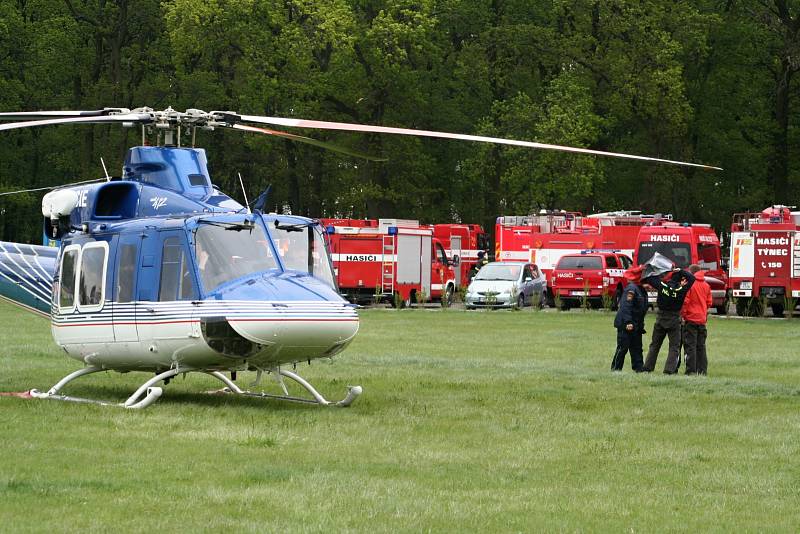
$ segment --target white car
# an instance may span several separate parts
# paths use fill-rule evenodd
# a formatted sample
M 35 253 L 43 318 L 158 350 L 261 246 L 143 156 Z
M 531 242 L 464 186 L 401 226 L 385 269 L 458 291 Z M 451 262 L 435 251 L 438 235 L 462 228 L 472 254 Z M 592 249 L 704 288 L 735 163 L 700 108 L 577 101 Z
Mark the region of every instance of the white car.
M 535 303 L 539 306 L 543 305 L 546 283 L 543 275 L 536 265 L 519 262 L 492 262 L 483 266 L 473 279 L 467 290 L 465 301 L 466 309 L 473 309 L 477 307 L 522 307 Z

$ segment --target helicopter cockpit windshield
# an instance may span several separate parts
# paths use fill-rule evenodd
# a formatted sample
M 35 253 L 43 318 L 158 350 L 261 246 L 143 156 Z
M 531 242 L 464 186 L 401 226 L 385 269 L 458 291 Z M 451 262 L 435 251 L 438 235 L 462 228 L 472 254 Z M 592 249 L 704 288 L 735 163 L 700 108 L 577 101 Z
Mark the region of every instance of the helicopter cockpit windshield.
M 250 274 L 278 268 L 278 264 L 270 246 L 269 241 L 261 226 L 256 224 L 204 224 L 197 227 L 195 239 L 195 252 L 202 282 L 206 291 L 211 291 L 225 283 Z
M 268 226 L 273 238 L 277 249 L 282 258 L 284 266 L 289 269 L 307 272 L 333 288 L 336 288 L 335 282 L 324 239 L 318 225 L 308 224 L 294 224 L 278 221 Z

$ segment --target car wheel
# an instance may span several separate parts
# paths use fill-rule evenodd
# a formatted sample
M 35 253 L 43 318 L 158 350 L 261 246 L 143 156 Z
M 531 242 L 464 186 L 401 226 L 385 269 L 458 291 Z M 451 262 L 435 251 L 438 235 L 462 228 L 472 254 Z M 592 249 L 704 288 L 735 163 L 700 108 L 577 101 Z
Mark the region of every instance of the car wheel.
M 522 310 L 525 306 L 525 302 L 524 293 L 520 293 L 517 300 L 517 307 Z

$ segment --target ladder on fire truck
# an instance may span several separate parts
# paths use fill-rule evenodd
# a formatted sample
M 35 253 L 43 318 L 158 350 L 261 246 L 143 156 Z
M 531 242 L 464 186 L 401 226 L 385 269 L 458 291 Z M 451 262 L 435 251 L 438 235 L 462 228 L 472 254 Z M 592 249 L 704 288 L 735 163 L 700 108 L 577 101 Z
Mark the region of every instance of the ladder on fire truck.
M 383 235 L 382 240 L 382 292 L 390 295 L 394 293 L 395 269 L 396 262 L 395 253 L 395 235 Z

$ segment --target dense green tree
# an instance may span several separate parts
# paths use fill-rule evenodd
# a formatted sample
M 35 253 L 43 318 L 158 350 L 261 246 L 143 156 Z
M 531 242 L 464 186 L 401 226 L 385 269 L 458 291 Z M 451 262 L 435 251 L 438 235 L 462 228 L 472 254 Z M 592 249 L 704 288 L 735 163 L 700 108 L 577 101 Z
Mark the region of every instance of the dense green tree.
M 268 136 L 219 131 L 198 133 L 198 144 L 207 148 L 214 182 L 240 200 L 239 173 L 251 198 L 272 183 L 271 209 L 316 216 L 416 218 L 431 222 L 457 220 L 493 226 L 495 216 L 551 208 L 590 211 L 641 209 L 726 227 L 734 210 L 759 209 L 772 202 L 796 204 L 800 189 L 797 118 L 800 10 L 789 0 L 679 0 L 667 3 L 651 0 L 197 0 L 0 0 L 0 110 L 91 109 L 108 106 L 230 109 L 248 113 L 410 127 L 508 137 L 710 163 L 726 168 L 722 174 L 623 160 L 449 141 L 317 131 L 299 133 L 389 159 L 375 163 Z M 1 133 L 0 186 L 1 191 L 51 186 L 100 176 L 100 157 L 116 175 L 127 147 L 139 142 L 140 131 L 108 126 L 63 126 Z M 39 240 L 39 193 L 0 198 L 4 240 Z

